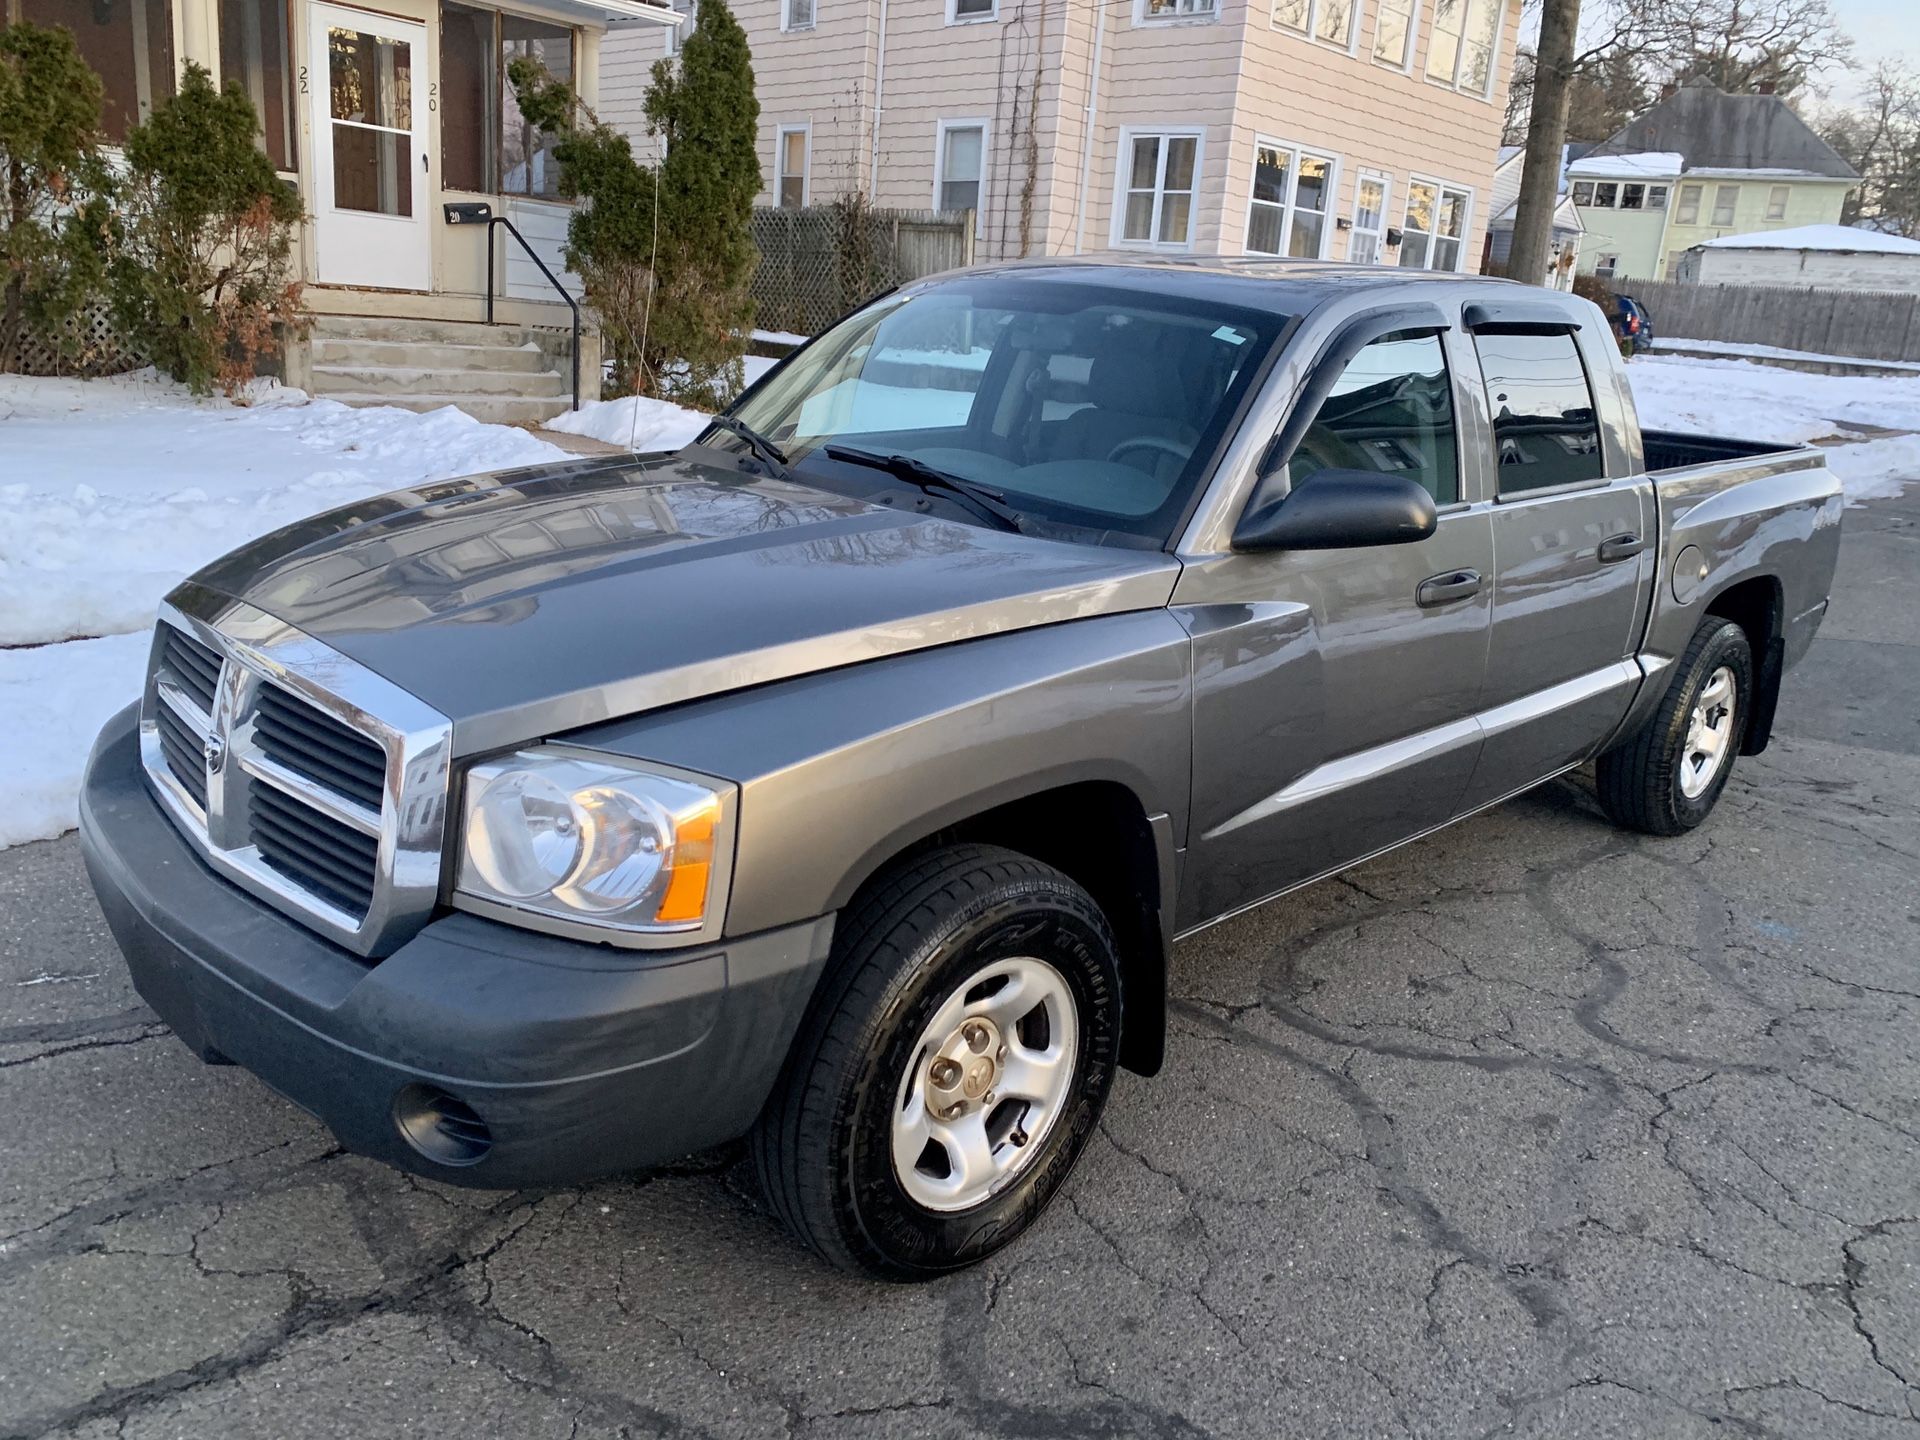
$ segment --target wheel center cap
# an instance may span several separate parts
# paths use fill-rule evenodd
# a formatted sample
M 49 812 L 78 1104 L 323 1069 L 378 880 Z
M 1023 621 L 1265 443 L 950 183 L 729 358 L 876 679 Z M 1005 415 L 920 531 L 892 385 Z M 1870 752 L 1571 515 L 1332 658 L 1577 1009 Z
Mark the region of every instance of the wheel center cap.
M 939 1118 L 951 1120 L 968 1112 L 992 1094 L 999 1077 L 1000 1062 L 1006 1051 L 997 1025 L 982 1017 L 969 1017 L 954 1030 L 926 1062 L 925 1092 L 927 1108 Z
M 981 1057 L 972 1062 L 967 1068 L 963 1084 L 963 1091 L 969 1099 L 978 1099 L 991 1085 L 995 1068 L 991 1060 Z

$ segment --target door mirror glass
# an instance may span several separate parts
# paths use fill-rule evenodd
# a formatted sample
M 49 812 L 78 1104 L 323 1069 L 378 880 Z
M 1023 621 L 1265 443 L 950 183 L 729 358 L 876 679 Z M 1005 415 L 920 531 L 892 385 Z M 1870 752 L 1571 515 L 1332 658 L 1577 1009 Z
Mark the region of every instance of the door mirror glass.
M 1432 536 L 1438 523 L 1437 508 L 1429 491 L 1414 478 L 1368 470 L 1324 469 L 1295 487 L 1281 499 L 1256 509 L 1244 517 L 1232 540 L 1236 551 L 1349 548 L 1415 542 Z

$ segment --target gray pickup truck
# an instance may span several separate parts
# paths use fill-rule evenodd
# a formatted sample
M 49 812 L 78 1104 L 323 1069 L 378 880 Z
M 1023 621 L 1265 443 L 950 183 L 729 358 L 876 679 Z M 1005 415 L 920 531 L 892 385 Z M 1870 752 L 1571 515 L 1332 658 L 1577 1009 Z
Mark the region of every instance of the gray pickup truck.
M 879 298 L 797 351 L 685 449 L 442 482 L 334 510 L 260 539 L 183 583 L 160 614 L 145 699 L 106 726 L 85 779 L 81 832 L 94 885 L 143 997 L 203 1059 L 245 1065 L 360 1151 L 437 1180 L 498 1188 L 580 1182 L 744 1136 L 772 1208 L 796 1235 L 838 1266 L 909 1280 L 974 1263 L 1023 1232 L 1062 1184 L 1101 1115 L 1117 1066 L 1152 1074 L 1161 1056 L 1174 941 L 1592 761 L 1600 805 L 1617 824 L 1669 836 L 1703 821 L 1739 755 L 1765 747 L 1783 672 L 1805 652 L 1824 613 L 1840 537 L 1841 492 L 1818 452 L 1641 430 L 1607 319 L 1587 301 L 1490 280 L 1316 264 L 1149 261 L 1023 263 L 932 278 Z

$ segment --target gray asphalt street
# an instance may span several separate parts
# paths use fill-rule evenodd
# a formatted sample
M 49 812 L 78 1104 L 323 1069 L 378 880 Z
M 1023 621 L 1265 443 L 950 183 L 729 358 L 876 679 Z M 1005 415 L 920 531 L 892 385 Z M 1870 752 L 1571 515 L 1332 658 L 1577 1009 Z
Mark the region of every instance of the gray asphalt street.
M 1920 490 L 1848 516 L 1842 579 L 1822 639 L 1790 682 L 1774 749 L 1742 764 L 1715 818 L 1693 837 L 1653 843 L 1609 829 L 1578 778 L 1549 788 L 1183 946 L 1169 1066 L 1155 1081 L 1124 1077 L 1079 1173 L 1033 1235 L 985 1268 L 922 1289 L 878 1288 L 829 1273 L 788 1245 L 756 1203 L 735 1154 L 709 1155 L 656 1175 L 546 1195 L 457 1192 L 415 1182 L 339 1151 L 318 1124 L 238 1070 L 202 1068 L 138 1002 L 96 911 L 72 839 L 0 853 L 0 1436 L 166 1437 L 1163 1436 L 1895 1437 L 1920 1427 Z

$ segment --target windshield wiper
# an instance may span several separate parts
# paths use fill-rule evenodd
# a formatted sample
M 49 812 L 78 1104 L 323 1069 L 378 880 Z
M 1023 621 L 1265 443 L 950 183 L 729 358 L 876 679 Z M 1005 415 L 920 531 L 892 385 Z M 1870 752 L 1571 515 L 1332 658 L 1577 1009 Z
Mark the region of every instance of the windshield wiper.
M 912 456 L 900 453 L 885 454 L 829 442 L 823 449 L 830 458 L 885 471 L 927 492 L 946 492 L 1000 528 L 1022 534 L 1025 527 L 1018 513 L 1004 503 L 1004 494 L 981 484 L 936 468 Z
M 776 477 L 785 478 L 789 475 L 789 463 L 785 454 L 771 441 L 743 421 L 725 413 L 710 416 L 709 427 L 723 429 L 744 439 L 756 457 L 766 464 Z

